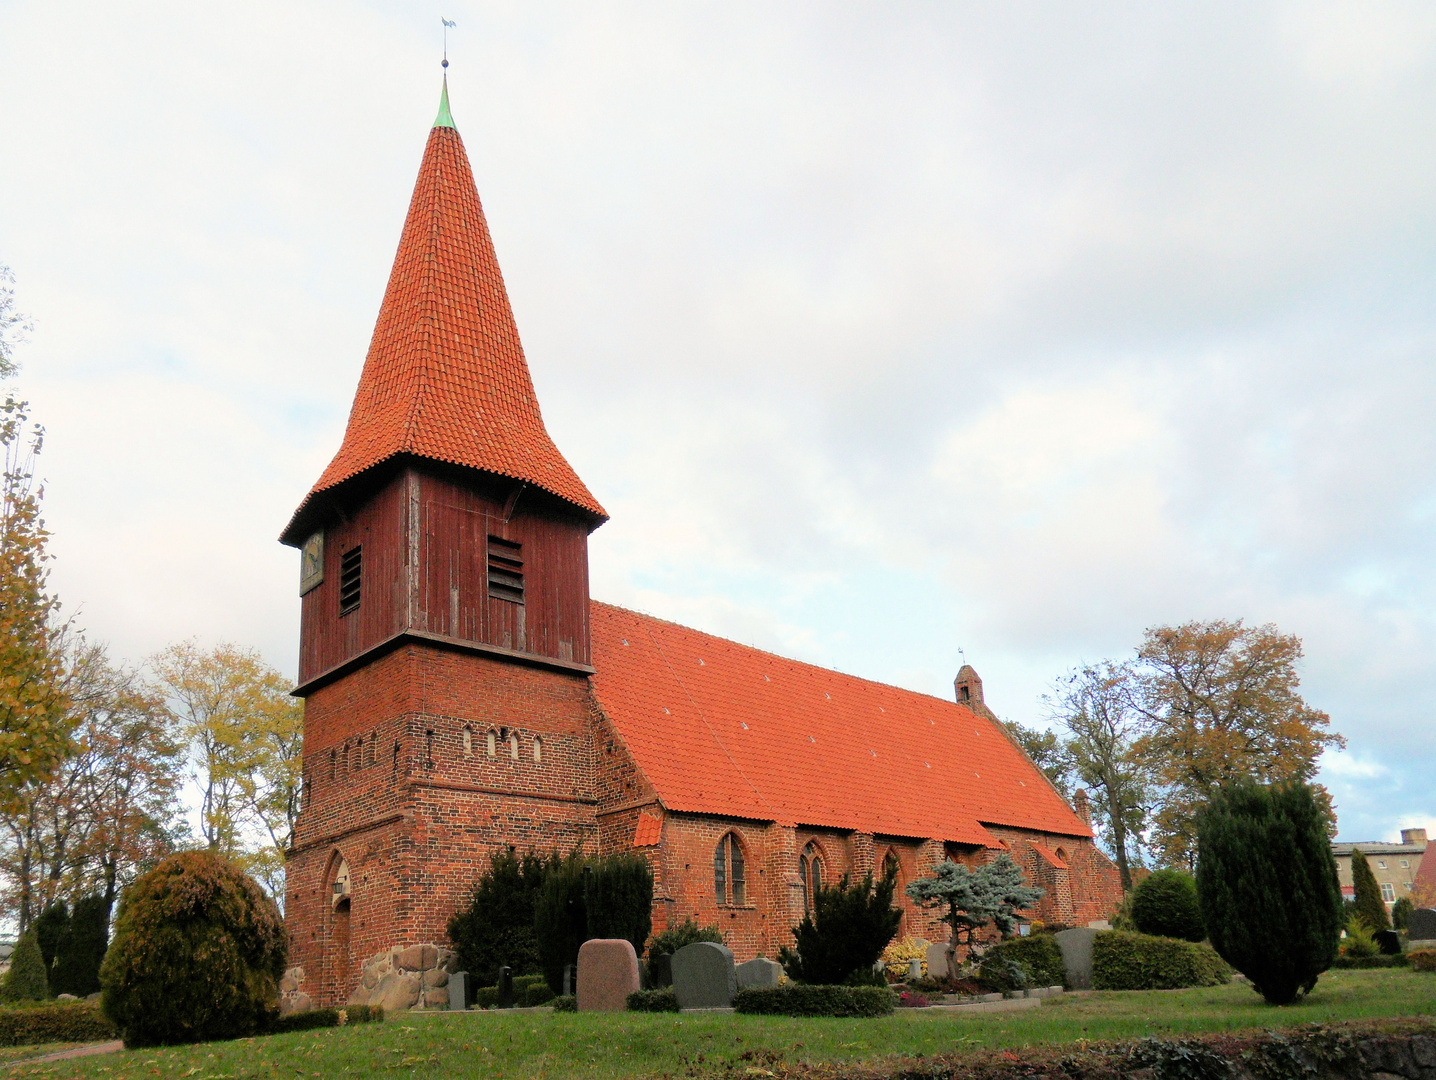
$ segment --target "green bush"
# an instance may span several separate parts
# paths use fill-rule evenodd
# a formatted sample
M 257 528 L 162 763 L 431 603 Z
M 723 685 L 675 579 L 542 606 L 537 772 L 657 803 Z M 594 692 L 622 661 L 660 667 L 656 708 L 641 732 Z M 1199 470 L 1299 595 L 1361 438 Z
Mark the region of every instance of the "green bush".
M 535 900 L 542 887 L 547 867 L 544 861 L 531 851 L 521 856 L 501 848 L 490 856 L 490 868 L 477 882 L 465 907 L 454 914 L 447 925 L 448 936 L 466 969 L 477 979 L 496 980 L 499 968 L 507 964 L 513 972 L 525 974 L 540 971 L 540 952 L 535 930 Z
M 1065 985 L 1065 969 L 1060 948 L 1051 934 L 1035 934 L 1030 936 L 1009 939 L 988 950 L 979 968 L 978 980 L 984 987 L 1003 992 L 1034 987 Z
M 561 991 L 564 967 L 577 962 L 579 948 L 587 938 L 587 915 L 584 897 L 584 860 L 576 851 L 563 858 L 556 854 L 547 862 L 542 885 L 534 899 L 534 927 L 541 969 L 549 986 L 557 992 Z
M 1332 969 L 1368 969 L 1406 967 L 1410 963 L 1408 954 L 1378 955 L 1355 957 L 1348 955 L 1338 956 L 1332 963 Z
M 1396 900 L 1391 910 L 1391 916 L 1392 928 L 1398 931 L 1406 930 L 1410 916 L 1414 910 L 1414 905 L 1409 896 L 1402 896 Z
M 27 1008 L 0 1008 L 0 1046 L 32 1045 L 55 1042 L 80 1042 L 110 1040 L 119 1034 L 115 1026 L 93 1002 L 62 1002 Z
M 45 908 L 32 924 L 35 930 L 48 977 L 52 970 L 59 945 L 68 932 L 70 923 L 70 914 L 66 901 L 57 900 Z M 52 989 L 51 994 L 59 992 Z
M 793 931 L 797 950 L 782 949 L 778 957 L 788 977 L 794 981 L 818 985 L 842 984 L 857 972 L 865 978 L 872 970 L 896 932 L 901 920 L 901 911 L 893 907 L 892 898 L 896 881 L 894 872 L 890 871 L 875 886 L 870 873 L 860 884 L 851 885 L 846 874 L 836 885 L 819 889 L 814 899 L 813 910 Z
M 588 938 L 623 939 L 630 941 L 636 953 L 641 953 L 652 927 L 653 874 L 648 860 L 636 853 L 612 855 L 592 864 L 586 904 Z
M 498 1002 L 498 986 L 476 988 L 473 992 L 473 1007 L 477 1009 L 486 1009 L 496 1007 Z
M 1093 948 L 1093 987 L 1100 990 L 1145 990 L 1217 985 L 1231 981 L 1228 967 L 1211 947 L 1202 944 L 1123 931 L 1102 931 L 1095 936 Z
M 1203 940 L 1205 935 L 1194 878 L 1186 872 L 1175 869 L 1164 869 L 1153 872 L 1137 885 L 1133 893 L 1130 912 L 1133 927 L 1140 933 L 1195 942 Z
M 239 1037 L 267 1029 L 278 1014 L 277 983 L 285 968 L 284 924 L 273 901 L 246 874 L 212 851 L 189 851 L 171 856 L 136 881 L 126 892 L 117 921 L 114 941 L 101 968 L 104 1013 L 121 1029 L 127 1046 L 163 1045 Z
M 733 1003 L 736 1013 L 763 1015 L 855 1017 L 873 1017 L 892 1014 L 896 1003 L 896 995 L 885 987 L 865 986 L 856 987 L 789 983 L 778 987 L 746 988 L 738 991 Z
M 1345 939 L 1341 942 L 1339 958 L 1363 959 L 1375 956 L 1380 952 L 1372 930 L 1362 916 L 1358 914 L 1349 920 Z
M 1245 780 L 1219 789 L 1197 816 L 1198 850 L 1197 885 L 1202 917 L 1214 948 L 1232 967 L 1244 974 L 1269 1003 L 1288 1004 L 1311 989 L 1336 957 L 1343 920 L 1341 896 L 1323 806 L 1309 785 L 1297 782 L 1266 787 Z
M 276 1034 L 340 1026 L 346 1024 L 356 1024 L 381 1021 L 385 1018 L 383 1008 L 376 1006 L 351 1005 L 344 1008 L 325 1008 L 308 1010 L 276 1017 L 268 1029 L 269 1033 Z
M 553 991 L 545 982 L 541 981 L 528 987 L 521 999 L 525 1007 L 537 1007 L 548 1003 L 556 997 Z
M 555 997 L 552 1001 L 552 1007 L 555 1012 L 576 1012 L 577 1008 L 576 997 L 572 995 L 562 995 Z
M 541 984 L 547 985 L 544 977 L 540 974 L 513 976 L 512 984 L 515 1000 L 522 1000 L 529 989 L 533 986 Z
M 655 958 L 661 954 L 672 954 L 687 945 L 703 941 L 708 941 L 723 944 L 723 935 L 716 926 L 701 926 L 690 916 L 681 924 L 667 929 L 649 939 L 647 946 L 647 982 L 651 986 L 656 983 L 658 975 Z
M 67 993 L 83 998 L 101 990 L 99 971 L 107 949 L 110 914 L 110 906 L 103 896 L 93 895 L 78 900 L 69 919 L 67 931 L 60 937 L 50 973 L 50 986 L 54 994 Z
M 43 1001 L 50 996 L 44 959 L 37 938 L 36 932 L 33 927 L 20 936 L 11 958 L 11 965 L 0 985 L 0 999 L 8 1001 Z
M 1365 854 L 1353 847 L 1351 855 L 1351 864 L 1355 907 L 1360 918 L 1372 932 L 1391 928 L 1391 922 L 1377 882 Z
M 671 986 L 652 990 L 642 990 L 631 993 L 627 996 L 626 1002 L 628 1011 L 654 1013 L 679 1012 L 680 1008 L 676 995 Z

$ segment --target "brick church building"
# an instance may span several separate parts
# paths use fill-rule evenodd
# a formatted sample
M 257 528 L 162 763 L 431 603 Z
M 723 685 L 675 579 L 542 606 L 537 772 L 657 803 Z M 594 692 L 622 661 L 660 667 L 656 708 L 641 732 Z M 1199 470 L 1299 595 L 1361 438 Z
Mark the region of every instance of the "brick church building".
M 499 846 L 642 852 L 654 865 L 654 930 L 690 917 L 721 927 L 738 960 L 778 953 L 820 884 L 896 864 L 900 888 L 947 857 L 975 864 L 1005 849 L 1047 893 L 1032 917 L 1076 924 L 1109 916 L 1120 894 L 1113 867 L 1094 845 L 1083 802 L 1073 809 L 1007 736 L 984 703 L 981 679 L 964 666 L 950 702 L 805 664 L 589 598 L 586 539 L 607 515 L 547 434 L 463 143 L 450 117 L 446 88 L 427 146 L 341 448 L 283 530 L 282 541 L 301 550 L 302 627 L 298 693 L 305 701 L 302 808 L 288 860 L 287 911 L 292 969 L 287 986 L 319 1004 L 347 1001 L 373 985 L 374 966 L 433 967 L 445 944 L 445 926 Z M 942 941 L 946 930 L 929 912 L 907 909 L 902 932 Z M 414 978 L 418 1004 L 445 997 L 435 979 Z

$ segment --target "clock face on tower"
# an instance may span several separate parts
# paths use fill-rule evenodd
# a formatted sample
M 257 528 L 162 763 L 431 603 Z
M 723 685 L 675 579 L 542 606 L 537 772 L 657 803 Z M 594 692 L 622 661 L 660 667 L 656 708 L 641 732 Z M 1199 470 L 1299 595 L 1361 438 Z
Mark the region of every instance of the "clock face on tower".
M 322 582 L 324 577 L 324 533 L 320 531 L 310 536 L 305 542 L 301 550 L 301 570 L 300 595 L 307 593 Z

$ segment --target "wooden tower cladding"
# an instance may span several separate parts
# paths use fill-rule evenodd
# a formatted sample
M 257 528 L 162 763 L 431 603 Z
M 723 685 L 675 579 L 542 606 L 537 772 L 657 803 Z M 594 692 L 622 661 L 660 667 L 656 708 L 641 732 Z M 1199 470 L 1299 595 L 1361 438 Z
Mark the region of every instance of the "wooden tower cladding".
M 301 632 L 298 694 L 305 698 L 302 806 L 287 863 L 287 915 L 293 965 L 283 989 L 291 1008 L 377 994 L 391 1009 L 448 1000 L 439 976 L 447 922 L 499 846 L 571 847 L 597 831 L 589 709 L 590 644 L 587 537 L 607 516 L 552 442 L 544 425 L 465 150 L 449 116 L 446 92 L 431 133 L 341 448 L 280 537 L 300 551 Z

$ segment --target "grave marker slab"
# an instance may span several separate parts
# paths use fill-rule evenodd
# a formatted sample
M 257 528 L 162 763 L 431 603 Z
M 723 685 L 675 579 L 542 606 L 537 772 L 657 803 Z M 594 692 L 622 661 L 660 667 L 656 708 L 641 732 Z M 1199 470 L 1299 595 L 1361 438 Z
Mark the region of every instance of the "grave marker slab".
M 1053 934 L 1062 954 L 1067 984 L 1074 990 L 1092 989 L 1093 943 L 1099 931 L 1092 928 L 1073 928 Z
M 576 983 L 577 1009 L 582 1012 L 591 1011 L 623 1012 L 627 1007 L 627 995 L 640 990 L 640 976 L 637 955 L 631 943 L 624 939 L 592 939 L 583 943 L 579 952 Z
M 751 987 L 773 987 L 778 986 L 784 971 L 779 963 L 763 957 L 758 957 L 736 967 L 737 986 L 741 989 Z
M 942 979 L 948 976 L 947 943 L 929 945 L 926 950 L 926 957 L 928 976 L 935 979 Z
M 1426 908 L 1420 908 L 1413 911 L 1408 918 L 1407 930 L 1409 940 L 1425 940 L 1436 939 L 1436 909 Z
M 671 966 L 674 992 L 681 1009 L 704 1008 L 728 1008 L 738 987 L 732 952 L 725 946 L 712 942 L 695 942 L 678 950 L 672 955 Z

